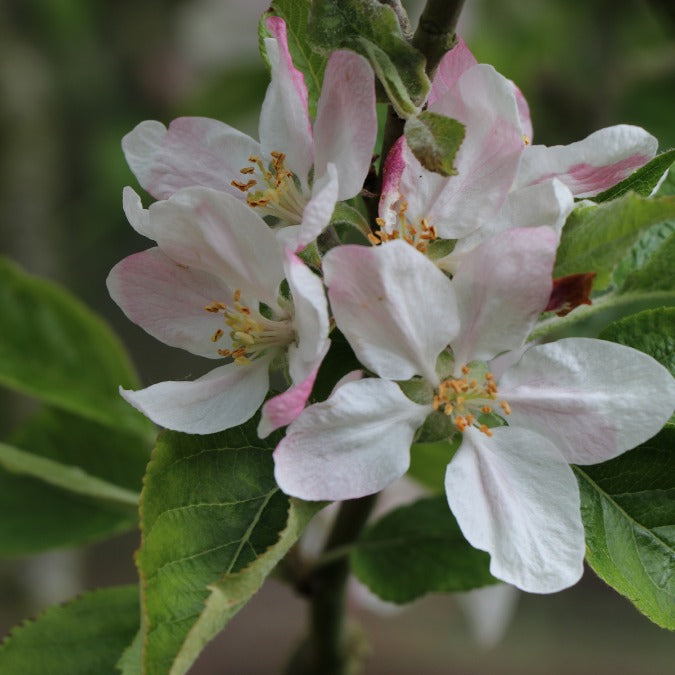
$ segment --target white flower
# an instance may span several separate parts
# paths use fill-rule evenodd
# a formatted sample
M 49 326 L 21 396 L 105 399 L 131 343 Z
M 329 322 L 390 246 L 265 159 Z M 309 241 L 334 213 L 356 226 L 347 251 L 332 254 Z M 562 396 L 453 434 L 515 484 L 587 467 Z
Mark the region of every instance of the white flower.
M 245 422 L 259 409 L 269 389 L 269 367 L 278 356 L 286 356 L 293 387 L 265 405 L 272 407 L 272 415 L 263 414 L 264 433 L 289 422 L 304 408 L 321 361 L 328 348 L 328 310 L 322 283 L 289 249 L 283 255 L 276 237 L 257 214 L 231 195 L 206 188 L 186 188 L 144 210 L 131 189 L 125 190 L 125 210 L 130 222 L 140 233 L 156 241 L 159 246 L 126 258 L 115 266 L 108 277 L 109 293 L 129 318 L 159 340 L 207 358 L 232 360 L 194 381 L 166 381 L 139 391 L 121 391 L 128 401 L 162 427 L 201 435 L 229 428 Z M 287 278 L 291 298 L 279 296 L 282 279 Z

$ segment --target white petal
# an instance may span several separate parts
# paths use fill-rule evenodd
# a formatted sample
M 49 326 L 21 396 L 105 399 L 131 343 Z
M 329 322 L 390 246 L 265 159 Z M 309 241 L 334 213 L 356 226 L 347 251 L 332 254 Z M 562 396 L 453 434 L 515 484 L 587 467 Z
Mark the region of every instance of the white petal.
M 431 410 L 430 406 L 420 406 L 406 397 L 395 383 L 376 379 L 366 379 L 344 384 L 325 401 L 308 407 L 289 427 L 284 438 L 274 452 L 276 480 L 283 491 L 290 495 L 309 500 L 339 500 L 356 498 L 379 491 L 407 471 L 410 457 L 410 446 L 415 432 Z
M 612 186 L 646 163 L 655 155 L 658 145 L 657 140 L 641 128 L 629 125 L 618 125 L 596 131 L 583 140 L 564 146 L 530 146 L 525 149 L 518 172 L 515 187 L 520 187 L 548 180 L 556 177 L 566 184 L 576 197 L 586 197 L 594 195 Z
M 151 226 L 158 244 L 165 254 L 179 263 L 209 272 L 219 277 L 232 288 L 240 288 L 245 296 L 260 299 L 272 307 L 276 307 L 278 286 L 284 276 L 281 252 L 275 235 L 258 215 L 245 204 L 228 194 L 205 188 L 188 188 L 178 192 L 168 200 L 154 203 L 149 209 Z
M 591 464 L 608 460 L 646 441 L 660 430 L 672 414 L 675 403 L 675 382 L 667 369 L 646 354 L 622 345 L 606 341 L 584 338 L 568 338 L 551 343 L 535 346 L 526 351 L 519 363 L 504 373 L 499 383 L 499 396 L 509 402 L 512 411 L 508 424 L 530 427 L 553 441 L 570 463 Z
M 213 275 L 181 266 L 167 257 L 157 247 L 125 258 L 112 269 L 107 280 L 107 287 L 112 298 L 121 308 L 129 319 L 140 326 L 151 335 L 165 343 L 208 358 L 222 358 L 216 350 L 230 347 L 229 328 L 225 325 L 222 315 L 208 312 L 204 308 L 214 302 L 232 303 L 232 291 Z M 211 339 L 218 329 L 224 331 L 222 337 L 215 341 Z
M 512 83 L 501 76 L 490 66 L 479 64 L 463 73 L 451 91 L 435 102 L 432 111 L 457 119 L 466 126 L 466 135 L 454 161 L 458 174 L 447 178 L 424 170 L 409 150 L 406 156 L 407 169 L 403 172 L 400 189 L 409 206 L 408 215 L 414 225 L 424 216 L 437 230 L 440 237 L 455 238 L 464 236 L 491 220 L 501 207 L 512 185 L 524 145 L 516 100 Z
M 472 636 L 477 645 L 483 649 L 489 649 L 494 647 L 502 640 L 513 618 L 519 594 L 518 590 L 512 586 L 505 584 L 495 584 L 474 589 L 470 591 L 456 594 L 456 599 L 468 621 Z
M 312 130 L 308 110 L 308 96 L 303 74 L 294 65 L 288 48 L 285 21 L 278 17 L 269 17 L 266 22 L 267 28 L 276 37 L 264 39 L 265 47 L 271 69 L 271 80 L 261 110 L 259 130 L 261 143 L 264 155 L 268 157 L 271 151 L 283 152 L 286 156 L 286 165 L 299 179 L 303 188 L 307 188 L 307 179 L 314 157 Z
M 315 274 L 294 254 L 287 250 L 284 266 L 293 301 L 293 327 L 297 336 L 297 347 L 293 344 L 289 350 L 289 368 L 292 381 L 297 383 L 305 379 L 311 371 L 315 370 L 327 352 L 330 342 L 328 338 L 329 328 L 328 306 L 322 280 Z
M 335 165 L 329 163 L 326 168 L 325 173 L 313 184 L 311 197 L 303 211 L 302 222 L 299 227 L 283 227 L 279 232 L 290 231 L 281 235 L 282 240 L 289 245 L 295 251 L 302 249 L 317 238 L 329 224 L 337 201 L 338 187 L 338 177 Z
M 457 368 L 474 359 L 489 360 L 501 352 L 518 348 L 522 345 L 549 299 L 552 285 L 551 275 L 555 258 L 557 239 L 555 232 L 549 227 L 534 228 L 515 228 L 491 237 L 462 258 L 452 282 L 456 292 L 460 322 L 460 334 L 451 342 Z
M 143 236 L 154 240 L 155 238 L 149 216 L 149 211 L 143 208 L 141 200 L 137 193 L 130 187 L 128 186 L 123 189 L 123 209 L 126 216 L 133 229 Z
M 366 59 L 356 53 L 348 51 L 336 51 L 331 54 L 325 73 L 314 126 L 315 144 L 315 179 L 323 175 L 329 162 L 335 164 L 339 179 L 338 200 L 350 199 L 360 192 L 369 169 L 377 133 L 377 120 L 375 104 L 374 74 Z
M 329 290 L 329 298 L 337 325 L 344 334 L 361 362 L 383 378 L 404 380 L 418 373 L 436 384 L 435 364 L 438 356 L 456 334 L 458 327 L 456 302 L 451 282 L 435 265 L 410 245 L 401 241 L 393 241 L 377 247 L 349 245 L 334 248 L 324 258 L 324 277 Z
M 259 144 L 247 135 L 219 121 L 201 117 L 184 117 L 173 120 L 168 129 L 158 121 L 143 121 L 123 138 L 122 145 L 127 162 L 144 189 L 158 199 L 166 199 L 179 189 L 194 186 L 202 186 L 224 191 L 240 198 L 243 194 L 231 185 L 231 180 L 241 180 L 240 169 L 251 164 L 247 158 L 260 152 Z
M 269 358 L 262 358 L 245 367 L 232 363 L 216 368 L 197 380 L 191 381 L 172 381 L 162 382 L 138 391 L 120 390 L 124 398 L 158 425 L 177 431 L 196 434 L 208 434 L 237 426 L 252 417 L 262 403 L 269 387 Z
M 529 430 L 512 427 L 493 429 L 494 436 L 489 438 L 472 428 L 465 431 L 461 446 L 447 468 L 445 484 L 449 504 L 466 539 L 476 548 L 487 551 L 491 557 L 490 571 L 494 576 L 529 592 L 552 593 L 573 585 L 582 576 L 585 547 L 577 482 L 570 468 L 552 443 L 544 437 Z

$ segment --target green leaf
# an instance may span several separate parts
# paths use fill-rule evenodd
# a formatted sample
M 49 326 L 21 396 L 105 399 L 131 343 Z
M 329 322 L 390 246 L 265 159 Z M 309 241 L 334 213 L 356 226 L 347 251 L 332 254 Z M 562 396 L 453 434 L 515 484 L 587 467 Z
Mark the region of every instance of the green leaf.
M 586 560 L 600 577 L 628 599 L 654 622 L 664 628 L 675 629 L 675 494 L 675 428 L 666 428 L 659 434 L 641 446 L 611 461 L 592 466 L 573 467 L 580 487 L 583 519 L 585 529 L 587 549 Z
M 259 35 L 261 40 L 270 35 L 266 28 L 265 21 L 268 16 L 278 16 L 285 20 L 287 31 L 288 47 L 295 67 L 303 73 L 308 92 L 309 112 L 313 118 L 316 114 L 316 107 L 321 91 L 324 72 L 327 61 L 327 57 L 311 49 L 311 39 L 308 26 L 310 6 L 310 0 L 273 0 L 268 11 L 263 14 L 259 27 Z M 266 57 L 263 45 L 262 53 Z
M 632 191 L 641 196 L 648 197 L 659 183 L 659 181 L 675 160 L 675 148 L 658 155 L 645 165 L 630 175 L 624 180 L 605 191 L 593 197 L 593 201 L 599 203 L 615 199 L 630 191 Z
M 429 443 L 414 443 L 411 447 L 411 461 L 408 475 L 426 487 L 438 493 L 444 493 L 444 482 L 447 466 L 461 443 L 461 434 L 451 441 L 444 441 Z
M 38 480 L 0 470 L 0 510 L 3 514 L 0 524 L 0 556 L 24 555 L 56 547 L 71 546 L 133 528 L 138 522 L 137 513 L 108 501 L 89 498 Z M 8 438 L 8 444 L 20 448 L 44 466 L 53 463 L 78 467 L 90 477 L 99 480 L 119 493 L 135 493 L 140 491 L 142 478 L 149 455 L 149 449 L 143 440 L 134 434 L 116 430 L 58 410 L 43 410 Z M 70 470 L 76 477 L 79 472 Z
M 7 260 L 0 261 L 0 383 L 63 409 L 112 427 L 127 430 L 149 439 L 152 434 L 152 424 L 120 397 L 117 387 L 137 388 L 138 382 L 132 367 L 119 341 L 104 322 L 63 289 L 53 283 L 27 275 Z
M 670 370 L 671 374 L 675 377 L 675 307 L 669 307 L 643 311 L 611 324 L 600 333 L 600 338 L 632 347 L 648 354 Z
M 596 272 L 594 289 L 601 290 L 609 286 L 613 269 L 624 257 L 639 237 L 648 227 L 675 217 L 675 197 L 658 197 L 646 199 L 632 193 L 628 193 L 618 199 L 597 205 L 579 207 L 572 212 L 567 221 L 563 230 L 554 271 L 554 278 L 577 273 Z
M 344 225 L 356 230 L 367 238 L 371 230 L 367 219 L 359 210 L 344 202 L 338 202 L 335 207 L 331 219 L 331 225 L 336 226 Z
M 375 0 L 322 0 L 312 3 L 310 14 L 310 39 L 316 48 L 326 54 L 338 49 L 350 49 L 365 56 L 370 62 L 399 116 L 406 118 L 419 112 L 429 90 L 430 82 L 425 73 L 425 57 L 409 43 L 402 31 L 395 13 L 392 8 Z
M 672 233 L 661 246 L 660 245 L 642 267 L 634 270 L 628 274 L 620 290 L 621 293 L 632 293 L 644 291 L 671 291 L 675 289 L 675 233 Z
M 141 504 L 143 542 L 137 560 L 142 580 L 142 601 L 145 635 L 143 650 L 143 664 L 146 675 L 184 672 L 200 648 L 211 636 L 214 625 L 222 625 L 245 600 L 246 593 L 234 591 L 233 607 L 227 607 L 227 597 L 213 599 L 212 593 L 227 593 L 228 583 L 241 571 L 238 583 L 252 587 L 261 582 L 268 570 L 261 558 L 266 556 L 271 568 L 276 553 L 269 548 L 279 546 L 277 553 L 282 553 L 299 530 L 298 520 L 303 520 L 274 481 L 271 450 L 281 435 L 261 440 L 256 435 L 257 418 L 240 427 L 209 436 L 191 436 L 174 432 L 163 432 L 160 436 L 146 475 Z M 241 572 L 251 565 L 249 573 Z
M 85 472 L 79 467 L 67 465 L 29 453 L 0 442 L 0 466 L 13 473 L 33 477 L 52 485 L 81 495 L 132 507 L 133 511 L 137 510 L 139 494 L 95 477 Z
M 457 175 L 454 165 L 454 160 L 465 135 L 465 128 L 463 124 L 446 116 L 426 111 L 414 117 L 411 117 L 406 121 L 404 131 L 407 143 L 415 156 L 426 169 L 445 176 Z
M 353 571 L 376 595 L 387 601 L 404 604 L 430 592 L 453 592 L 467 590 L 498 582 L 489 572 L 489 555 L 470 546 L 463 537 L 444 496 L 423 499 L 393 511 L 366 529 L 356 543 L 351 559 Z
M 137 632 L 139 623 L 138 590 L 137 586 L 121 586 L 86 593 L 66 605 L 51 607 L 35 620 L 16 627 L 0 647 L 0 671 L 5 675 L 111 675 L 117 672 L 114 667 L 122 652 Z

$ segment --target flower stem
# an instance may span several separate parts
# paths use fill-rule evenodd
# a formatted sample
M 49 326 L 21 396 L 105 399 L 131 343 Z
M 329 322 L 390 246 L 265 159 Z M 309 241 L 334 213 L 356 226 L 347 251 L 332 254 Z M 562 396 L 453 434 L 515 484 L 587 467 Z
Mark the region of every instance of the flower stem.
M 314 568 L 307 579 L 306 588 L 310 598 L 310 635 L 307 643 L 296 656 L 292 663 L 293 670 L 286 671 L 304 675 L 319 673 L 323 675 L 346 675 L 350 670 L 354 656 L 347 632 L 345 617 L 345 593 L 349 570 L 349 558 L 341 555 Z M 332 551 L 342 549 L 355 541 L 366 522 L 375 503 L 377 495 L 372 495 L 343 502 L 322 554 L 328 559 Z

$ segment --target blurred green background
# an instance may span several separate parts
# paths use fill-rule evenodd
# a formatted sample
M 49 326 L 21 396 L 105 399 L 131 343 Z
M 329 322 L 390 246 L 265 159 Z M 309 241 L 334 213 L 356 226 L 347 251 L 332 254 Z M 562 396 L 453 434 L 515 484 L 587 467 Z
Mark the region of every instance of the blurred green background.
M 124 162 L 119 139 L 144 118 L 167 122 L 181 114 L 216 117 L 254 135 L 268 77 L 257 53 L 257 21 L 269 0 L 4 0 L 0 5 L 0 250 L 31 272 L 60 282 L 109 320 L 127 345 L 145 383 L 197 376 L 206 369 L 199 360 L 160 344 L 129 323 L 106 295 L 105 275 L 119 259 L 150 245 L 128 227 L 121 209 L 121 187 L 138 185 Z M 556 144 L 574 141 L 601 127 L 623 122 L 641 125 L 660 139 L 661 150 L 675 146 L 675 3 L 662 1 L 467 0 L 459 30 L 479 60 L 490 63 L 520 86 L 530 104 L 537 143 Z M 675 652 L 672 636 L 653 626 L 588 572 L 579 587 L 551 597 L 522 596 L 502 644 L 487 653 L 475 646 L 457 604 L 448 598 L 432 598 L 395 617 L 380 619 L 361 613 L 376 648 L 367 673 L 671 673 Z M 132 553 L 138 541 L 135 535 L 88 547 L 83 553 L 66 553 L 30 561 L 8 561 L 0 564 L 0 627 L 3 631 L 24 617 L 83 588 L 134 580 Z M 208 648 L 193 673 L 271 673 L 302 633 L 302 604 L 273 582 L 246 608 L 223 636 Z M 0 391 L 0 438 L 31 411 L 30 401 Z M 409 2 L 413 20 L 420 11 L 420 2 Z M 246 666 L 247 653 L 258 660 Z

